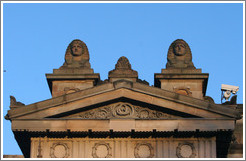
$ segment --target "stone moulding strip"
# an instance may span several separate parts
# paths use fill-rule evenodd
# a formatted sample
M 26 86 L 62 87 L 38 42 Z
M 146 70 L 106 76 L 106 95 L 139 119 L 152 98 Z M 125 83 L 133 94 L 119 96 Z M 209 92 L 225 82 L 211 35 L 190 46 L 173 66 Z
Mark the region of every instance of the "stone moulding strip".
M 45 131 L 49 132 L 54 131 L 65 131 L 70 130 L 67 132 L 78 131 L 104 131 L 108 131 L 112 130 L 112 132 L 117 131 L 129 131 L 134 130 L 133 133 L 139 131 L 171 131 L 176 130 L 176 132 L 189 131 L 195 131 L 199 128 L 199 131 L 205 131 L 210 130 L 214 131 L 220 129 L 224 129 L 231 130 L 235 129 L 234 120 L 198 120 L 194 121 L 193 119 L 189 120 L 126 120 L 129 126 L 122 128 L 117 126 L 118 121 L 104 120 L 61 120 L 55 119 L 57 120 L 33 120 L 35 121 L 27 120 L 21 120 L 17 121 L 13 120 L 12 123 L 12 130 L 41 131 Z M 95 125 L 100 125 L 99 127 Z M 92 128 L 94 126 L 96 127 Z
M 124 118 L 126 119 L 143 120 L 185 120 L 183 121 L 188 120 L 195 120 L 193 121 L 200 120 L 205 120 L 203 121 L 208 120 L 235 120 L 232 118 L 150 118 L 146 119 L 138 118 Z M 109 120 L 107 121 L 111 120 L 113 120 L 116 118 L 109 118 L 105 119 L 97 118 L 85 118 L 87 119 L 79 118 L 45 118 L 45 120 L 61 120 L 65 121 L 74 120 L 103 120 L 101 121 Z M 41 121 L 41 119 L 21 119 L 15 118 L 17 119 L 13 119 L 13 121 Z M 118 119 L 117 117 L 116 119 Z
M 115 90 L 112 83 L 108 83 L 103 85 L 102 85 L 83 90 L 75 93 L 73 93 L 66 95 L 61 96 L 54 98 L 49 99 L 44 101 L 24 106 L 13 111 L 10 110 L 10 119 L 17 117 L 22 116 L 47 109 L 53 107 L 76 101 L 82 99 L 98 95 Z M 205 101 L 194 98 L 189 97 L 177 94 L 176 93 L 157 88 L 154 88 L 155 91 L 151 93 L 149 89 L 149 88 L 153 88 L 146 85 L 143 85 L 139 83 L 133 83 L 133 87 L 132 88 L 126 87 L 122 87 L 118 89 L 124 88 L 132 91 L 141 92 L 141 93 L 171 101 L 172 101 L 186 105 L 191 106 L 205 110 L 209 110 L 209 111 L 225 115 L 231 117 L 236 117 L 238 118 L 240 116 L 234 116 L 237 115 L 234 110 L 228 108 L 227 112 L 225 112 L 221 110 L 217 110 L 215 109 L 221 107 L 217 105 L 212 105 Z M 74 95 L 78 95 L 79 92 L 80 92 L 82 96 L 82 93 L 86 93 L 91 90 L 98 88 L 100 89 L 100 91 L 96 90 L 97 91 L 94 90 L 87 95 L 82 97 L 78 97 L 74 99 L 66 99 L 69 97 Z M 38 107 L 39 104 L 44 103 L 45 105 L 50 104 L 47 102 L 55 102 L 54 99 L 62 100 L 62 102 L 46 106 L 46 108 Z M 18 109 L 22 109 L 24 108 L 30 108 L 25 110 L 25 112 L 19 113 L 18 114 Z M 102 86 L 111 87 L 109 90 L 108 88 L 101 90 L 103 89 L 98 87 Z M 203 104 L 208 107 L 206 108 L 198 104 Z M 183 98 L 187 99 L 187 101 L 182 101 L 182 97 Z M 141 86 L 144 86 L 145 90 L 141 89 Z M 159 94 L 161 93 L 165 94 L 164 95 L 164 96 Z M 158 94 L 155 94 L 157 89 Z M 193 104 L 189 103 L 190 101 L 194 103 Z M 167 94 L 171 97 L 165 96 Z M 223 107 L 224 111 L 226 107 Z M 235 112 L 232 115 L 231 112 Z M 215 107 L 213 108 L 211 110 L 211 107 Z M 181 100 L 179 99 L 176 98 L 181 98 Z
M 178 141 L 183 141 L 188 137 L 194 139 L 192 140 L 210 138 L 218 135 L 225 134 L 232 134 L 233 131 L 229 130 L 204 131 L 181 131 L 181 132 L 173 130 L 174 131 L 144 131 L 132 133 L 132 131 L 115 131 L 112 133 L 109 131 L 77 131 L 73 132 L 61 131 L 52 131 L 48 133 L 45 131 L 12 131 L 16 134 L 22 134 L 29 137 L 38 139 L 41 137 L 47 139 L 51 138 L 51 139 L 59 141 L 60 140 L 65 140 L 75 138 L 79 139 L 80 138 L 91 140 L 89 139 L 99 140 L 103 138 L 105 139 L 105 138 L 109 140 L 113 138 L 116 139 L 129 139 L 129 137 L 133 139 L 153 139 L 153 138 L 158 140 L 160 138 L 174 139 Z
M 207 78 L 208 78 L 209 74 L 210 73 L 180 73 L 182 74 L 178 73 L 156 73 L 154 74 L 156 79 L 157 77 L 158 79 L 163 78 L 167 78 L 184 79 L 182 78 L 192 79 Z M 185 76 L 187 77 L 184 77 Z

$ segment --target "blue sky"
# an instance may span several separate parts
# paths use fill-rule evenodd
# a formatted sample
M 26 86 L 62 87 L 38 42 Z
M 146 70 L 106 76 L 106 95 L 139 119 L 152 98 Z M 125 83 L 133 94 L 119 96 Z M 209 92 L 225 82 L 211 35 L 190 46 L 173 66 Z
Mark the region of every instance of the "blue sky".
M 193 62 L 196 68 L 201 68 L 203 73 L 209 73 L 208 87 L 206 95 L 212 97 L 216 103 L 220 103 L 221 95 L 221 84 L 226 84 L 239 86 L 238 97 L 238 103 L 243 103 L 243 3 L 172 3 L 147 3 L 143 4 L 139 3 L 120 3 L 112 4 L 106 3 L 88 4 L 82 3 L 64 4 L 51 3 L 47 4 L 35 3 L 30 4 L 26 3 L 4 3 L 3 8 L 3 70 L 7 71 L 3 73 L 3 114 L 5 117 L 10 104 L 10 95 L 16 96 L 17 101 L 22 101 L 25 105 L 52 98 L 46 80 L 45 73 L 52 73 L 54 69 L 59 68 L 64 62 L 65 51 L 69 43 L 74 39 L 80 39 L 86 43 L 89 50 L 91 67 L 93 68 L 95 73 L 99 73 L 102 80 L 107 79 L 109 71 L 113 69 L 119 57 L 126 56 L 129 60 L 134 70 L 138 71 L 139 78 L 148 81 L 152 86 L 154 82 L 154 73 L 161 73 L 161 69 L 165 67 L 167 60 L 167 52 L 170 45 L 175 39 L 184 39 L 190 46 L 193 58 Z M 10 121 L 3 120 L 3 154 L 22 154 L 12 134 Z

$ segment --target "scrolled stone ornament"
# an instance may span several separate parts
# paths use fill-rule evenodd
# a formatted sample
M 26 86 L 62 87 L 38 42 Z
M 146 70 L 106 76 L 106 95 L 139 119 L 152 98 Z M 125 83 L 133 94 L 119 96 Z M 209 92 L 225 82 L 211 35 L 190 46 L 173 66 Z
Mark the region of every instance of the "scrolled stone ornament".
M 143 118 L 149 118 L 150 116 L 149 117 L 150 113 L 149 115 L 150 112 L 147 110 L 141 110 L 139 113 L 139 118 L 145 119 Z
M 134 106 L 133 108 L 130 104 L 124 103 L 119 103 L 121 104 L 117 104 L 114 108 L 114 116 L 123 117 L 128 117 L 133 115 L 134 113 Z
M 169 118 L 169 117 L 161 112 L 156 112 L 156 117 L 159 118 L 163 118 L 164 117 Z
M 109 113 L 106 109 L 102 109 L 98 111 L 97 110 L 96 117 L 97 118 L 105 118 L 103 119 L 108 118 Z
M 93 118 L 95 114 L 95 112 L 86 112 L 86 113 L 79 115 L 79 117 L 83 118 L 87 118 L 85 119 L 89 118 Z
M 189 46 L 185 41 L 181 39 L 177 39 L 171 44 L 168 51 L 167 60 L 166 68 L 172 69 L 179 68 L 179 69 L 182 68 L 195 69 L 194 65 L 192 61 L 192 56 L 191 51 Z

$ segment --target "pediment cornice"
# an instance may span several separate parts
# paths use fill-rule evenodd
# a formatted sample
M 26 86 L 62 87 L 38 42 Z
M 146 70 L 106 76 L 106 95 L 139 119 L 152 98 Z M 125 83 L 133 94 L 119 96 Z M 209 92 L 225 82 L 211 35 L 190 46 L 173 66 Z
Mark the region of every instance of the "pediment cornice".
M 179 94 L 169 91 L 135 82 L 125 80 L 122 80 L 111 83 L 107 83 L 73 93 L 68 94 L 46 100 L 32 104 L 9 110 L 8 115 L 9 119 L 22 118 L 28 118 L 37 117 L 41 119 L 47 117 L 61 113 L 68 112 L 74 110 L 101 103 L 120 98 L 127 98 L 148 104 L 154 105 L 169 109 L 187 113 L 193 115 L 200 117 L 210 117 L 214 118 L 219 117 L 240 118 L 240 115 L 237 111 L 225 106 L 213 104 L 206 101 L 183 95 Z

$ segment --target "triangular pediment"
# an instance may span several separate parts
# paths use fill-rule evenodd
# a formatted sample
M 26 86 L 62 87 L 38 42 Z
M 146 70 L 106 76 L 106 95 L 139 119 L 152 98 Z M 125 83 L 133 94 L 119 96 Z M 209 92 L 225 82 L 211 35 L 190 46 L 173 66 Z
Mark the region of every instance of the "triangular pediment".
M 95 115 L 104 115 L 98 111 L 107 109 L 113 114 L 107 117 L 112 118 L 118 115 L 113 115 L 116 111 L 116 107 L 124 111 L 124 108 L 128 107 L 135 111 L 136 113 L 130 117 L 137 119 L 142 115 L 149 115 L 146 113 L 152 113 L 148 116 L 154 119 L 157 113 L 164 116 L 162 117 L 171 117 L 178 118 L 182 117 L 197 118 L 236 118 L 240 115 L 236 110 L 220 105 L 213 104 L 206 101 L 179 94 L 139 83 L 134 83 L 126 81 L 122 81 L 114 83 L 106 83 L 102 85 L 57 97 L 40 102 L 10 110 L 7 116 L 11 119 L 34 119 L 57 118 L 76 118 L 81 116 L 85 117 L 86 114 L 93 113 L 92 118 L 99 118 Z M 126 101 L 121 101 L 122 99 L 131 100 L 131 102 Z M 135 104 L 130 104 L 135 101 Z M 145 106 L 141 106 L 142 103 Z M 157 107 L 155 108 L 149 108 L 151 107 Z M 125 102 L 125 104 L 121 103 Z

